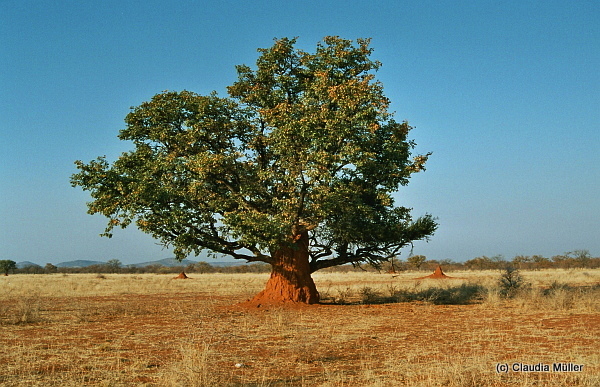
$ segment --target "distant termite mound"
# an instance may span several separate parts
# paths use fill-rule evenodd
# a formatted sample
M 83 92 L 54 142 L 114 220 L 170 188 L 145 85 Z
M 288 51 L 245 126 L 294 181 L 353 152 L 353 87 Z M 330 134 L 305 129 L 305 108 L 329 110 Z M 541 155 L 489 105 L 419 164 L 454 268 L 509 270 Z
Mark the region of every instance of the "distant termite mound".
M 188 279 L 189 277 L 183 272 L 182 272 L 177 276 L 172 279 Z
M 427 276 L 416 278 L 414 279 L 447 279 L 454 278 L 444 274 L 440 265 L 438 265 L 433 274 L 431 274 Z

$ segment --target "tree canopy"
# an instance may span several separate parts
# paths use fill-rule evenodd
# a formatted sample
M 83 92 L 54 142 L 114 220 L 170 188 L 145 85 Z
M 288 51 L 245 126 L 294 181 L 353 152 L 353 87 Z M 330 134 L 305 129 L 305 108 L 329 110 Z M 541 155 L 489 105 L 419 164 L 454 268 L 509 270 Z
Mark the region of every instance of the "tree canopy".
M 303 236 L 308 238 L 309 272 L 336 265 L 364 263 L 377 264 L 390 258 L 412 241 L 429 238 L 437 228 L 436 220 L 428 214 L 413 220 L 410 208 L 395 205 L 392 194 L 407 183 L 411 175 L 422 170 L 430 154 L 412 155 L 415 143 L 407 138 L 411 128 L 407 122 L 396 122 L 388 109 L 390 103 L 375 75 L 381 64 L 369 58 L 372 52 L 369 39 L 359 39 L 355 42 L 337 37 L 325 37 L 311 54 L 296 47 L 296 39 L 277 39 L 271 48 L 260 49 L 255 68 L 244 65 L 237 66 L 238 80 L 228 88 L 229 97 L 220 97 L 215 93 L 201 95 L 188 91 L 165 91 L 136 107 L 126 116 L 126 126 L 119 134 L 119 139 L 133 142 L 134 150 L 124 153 L 111 165 L 104 156 L 88 163 L 76 162 L 79 173 L 72 175 L 72 185 L 90 191 L 93 201 L 88 204 L 90 214 L 101 213 L 110 219 L 104 235 L 110 236 L 114 227 L 126 227 L 132 223 L 167 246 L 173 246 L 178 259 L 207 250 L 242 259 L 276 264 L 275 252 L 293 245 Z
M 14 271 L 17 267 L 16 262 L 12 260 L 0 260 L 0 272 L 7 276 L 10 271 Z

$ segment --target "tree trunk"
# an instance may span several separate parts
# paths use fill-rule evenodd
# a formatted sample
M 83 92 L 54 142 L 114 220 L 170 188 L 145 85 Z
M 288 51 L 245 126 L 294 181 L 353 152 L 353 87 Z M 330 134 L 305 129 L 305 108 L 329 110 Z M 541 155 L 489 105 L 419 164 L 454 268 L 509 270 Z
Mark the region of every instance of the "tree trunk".
M 319 303 L 319 294 L 310 273 L 308 246 L 308 232 L 303 232 L 293 246 L 286 246 L 281 248 L 273 254 L 274 263 L 272 265 L 271 275 L 264 290 L 255 296 L 250 302 L 254 304 L 274 304 L 288 302 L 293 302 L 310 304 Z

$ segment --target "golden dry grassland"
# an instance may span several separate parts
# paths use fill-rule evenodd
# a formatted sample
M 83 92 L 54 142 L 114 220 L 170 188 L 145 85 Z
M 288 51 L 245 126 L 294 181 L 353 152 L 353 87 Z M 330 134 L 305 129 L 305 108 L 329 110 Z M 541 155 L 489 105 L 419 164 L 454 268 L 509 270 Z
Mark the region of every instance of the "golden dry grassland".
M 369 386 L 600 386 L 600 270 L 544 270 L 521 273 L 527 284 L 511 299 L 502 298 L 497 282 L 501 272 L 493 271 L 446 273 L 458 279 L 414 280 L 427 273 L 406 272 L 398 275 L 371 273 L 315 273 L 314 278 L 323 300 L 322 305 L 249 309 L 238 305 L 261 290 L 269 276 L 264 274 L 193 274 L 189 280 L 173 280 L 173 275 L 81 274 L 12 275 L 0 278 L 0 386 L 15 386 Z M 563 372 L 553 370 L 554 363 L 583 365 L 582 370 Z M 548 366 L 550 371 L 536 371 Z

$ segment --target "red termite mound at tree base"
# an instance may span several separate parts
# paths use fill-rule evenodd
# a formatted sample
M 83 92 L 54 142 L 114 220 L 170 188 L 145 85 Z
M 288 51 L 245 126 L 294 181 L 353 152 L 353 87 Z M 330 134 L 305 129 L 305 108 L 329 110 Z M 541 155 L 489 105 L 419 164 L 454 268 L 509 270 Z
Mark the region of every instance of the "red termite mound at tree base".
M 292 245 L 284 245 L 273 254 L 273 262 L 270 277 L 266 284 L 265 289 L 258 294 L 251 300 L 244 304 L 248 306 L 260 307 L 266 305 L 291 304 L 315 304 L 319 302 L 319 295 L 311 275 L 309 263 L 308 247 L 309 243 L 308 232 L 304 232 L 296 237 Z
M 443 273 L 441 266 L 438 266 L 435 270 L 433 274 L 427 276 L 416 278 L 415 279 L 445 279 L 454 278 L 449 276 L 448 276 Z
M 303 305 L 319 303 L 319 294 L 312 279 L 309 274 L 303 275 L 294 271 L 286 270 L 279 268 L 274 268 L 264 290 L 243 304 L 249 307 L 254 307 L 269 306 L 287 304 L 303 304 Z
M 183 272 L 182 272 L 177 276 L 172 279 L 189 279 L 189 277 Z

